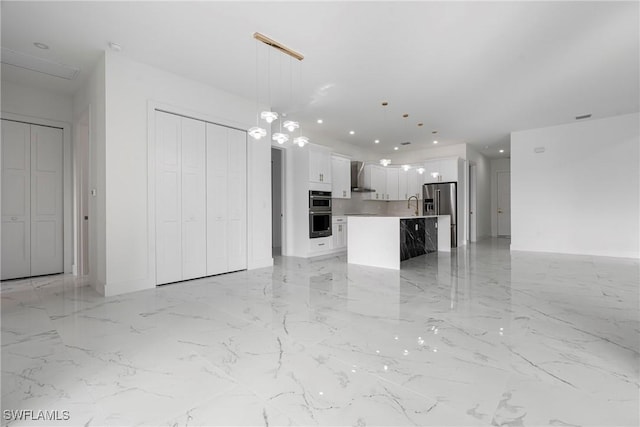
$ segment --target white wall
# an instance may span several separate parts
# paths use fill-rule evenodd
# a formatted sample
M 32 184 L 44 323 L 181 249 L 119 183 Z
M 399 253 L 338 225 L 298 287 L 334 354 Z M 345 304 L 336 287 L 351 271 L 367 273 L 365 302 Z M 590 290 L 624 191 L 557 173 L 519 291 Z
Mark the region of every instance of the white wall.
M 477 240 L 487 237 L 491 235 L 491 163 L 488 158 L 473 148 L 467 145 L 467 153 L 466 157 L 469 162 L 473 162 L 476 166 L 476 232 Z
M 105 155 L 106 142 L 105 115 L 106 98 L 105 87 L 105 61 L 103 56 L 92 71 L 85 85 L 73 97 L 73 114 L 74 126 L 79 126 L 79 121 L 83 119 L 83 113 L 89 111 L 89 189 L 96 189 L 96 196 L 89 196 L 89 275 L 90 283 L 98 292 L 105 294 L 106 274 L 106 206 Z
M 558 126 L 511 133 L 512 250 L 538 251 L 639 258 L 640 178 L 640 115 L 636 113 L 625 115 Z M 544 153 L 534 153 L 535 147 L 544 147 Z
M 384 155 L 377 155 L 376 159 L 387 158 L 391 159 L 392 163 L 396 165 L 418 163 L 430 158 L 451 157 L 459 157 L 466 160 L 467 154 L 467 144 L 461 144 L 438 146 L 433 145 L 429 147 L 417 149 L 410 149 L 401 148 L 400 150 L 387 153 Z
M 149 174 L 148 162 L 155 145 L 153 141 L 154 117 L 150 112 L 156 105 L 166 110 L 213 122 L 246 130 L 255 122 L 255 102 L 243 99 L 220 90 L 128 59 L 108 51 L 105 55 L 105 69 L 104 76 L 106 97 L 105 112 L 105 150 L 96 161 L 105 165 L 104 185 L 105 189 L 105 251 L 106 265 L 104 294 L 111 295 L 155 287 L 155 241 L 154 222 L 155 200 L 153 174 Z M 270 144 L 263 140 L 248 140 L 248 268 L 272 265 L 271 251 Z
M 2 81 L 1 93 L 2 111 L 32 117 L 64 122 L 72 124 L 72 97 L 40 89 L 23 86 L 10 82 Z
M 498 172 L 511 171 L 511 158 L 502 158 L 500 159 L 492 159 L 490 167 L 490 183 L 491 189 L 490 193 L 491 201 L 490 211 L 491 231 L 491 236 L 497 237 L 497 205 L 498 207 L 497 198 L 497 176 Z

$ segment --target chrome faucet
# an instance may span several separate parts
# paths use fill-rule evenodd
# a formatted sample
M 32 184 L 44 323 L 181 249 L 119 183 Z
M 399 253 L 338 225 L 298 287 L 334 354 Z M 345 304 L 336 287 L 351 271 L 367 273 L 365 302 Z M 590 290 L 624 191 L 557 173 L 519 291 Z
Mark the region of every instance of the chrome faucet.
M 417 197 L 418 196 L 410 196 L 408 199 L 408 204 L 407 208 L 409 208 L 411 207 L 410 204 L 411 199 L 414 198 L 416 199 L 416 203 L 415 216 L 418 216 L 419 214 L 419 201 Z

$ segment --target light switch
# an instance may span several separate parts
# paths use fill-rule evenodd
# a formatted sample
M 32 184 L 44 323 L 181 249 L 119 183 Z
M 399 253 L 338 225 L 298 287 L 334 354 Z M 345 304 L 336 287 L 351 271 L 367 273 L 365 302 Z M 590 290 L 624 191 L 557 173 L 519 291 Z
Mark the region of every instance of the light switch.
M 91 196 L 95 197 L 97 194 L 97 190 L 95 189 L 91 189 L 90 193 L 91 195 Z

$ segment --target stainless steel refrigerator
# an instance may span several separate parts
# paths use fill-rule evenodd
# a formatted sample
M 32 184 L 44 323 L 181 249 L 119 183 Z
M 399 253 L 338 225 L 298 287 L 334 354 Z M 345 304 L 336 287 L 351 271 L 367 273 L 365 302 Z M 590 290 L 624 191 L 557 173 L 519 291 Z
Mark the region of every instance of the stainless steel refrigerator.
M 423 185 L 423 199 L 424 215 L 450 215 L 451 223 L 451 248 L 457 247 L 457 190 L 455 181 L 450 183 L 436 183 Z

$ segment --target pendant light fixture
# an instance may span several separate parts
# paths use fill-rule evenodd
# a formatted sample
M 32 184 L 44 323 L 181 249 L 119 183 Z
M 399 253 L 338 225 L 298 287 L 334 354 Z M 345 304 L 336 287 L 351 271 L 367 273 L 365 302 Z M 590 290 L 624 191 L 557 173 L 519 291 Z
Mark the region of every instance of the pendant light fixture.
M 251 127 L 248 131 L 248 133 L 253 139 L 259 140 L 267 135 L 267 130 L 259 126 L 259 120 L 257 112 L 259 108 L 259 92 L 258 75 L 259 77 L 258 68 L 258 45 L 256 40 L 255 44 L 256 56 L 256 60 L 255 64 L 256 68 L 256 80 L 255 84 L 256 96 L 256 126 Z
M 267 45 L 300 61 L 304 59 L 303 55 L 264 35 L 257 32 L 253 34 L 254 39 Z M 283 126 L 289 132 L 293 132 L 300 128 L 299 122 L 289 119 L 285 121 L 280 120 L 280 130 L 272 135 L 272 140 L 279 144 L 283 144 L 289 141 L 290 136 L 282 131 Z M 285 118 L 286 114 L 279 115 L 276 111 L 261 111 L 259 117 L 270 125 L 281 117 Z M 266 135 L 266 131 L 257 125 L 249 130 L 249 134 L 256 139 L 260 139 Z M 271 106 L 270 68 L 270 54 L 267 58 L 268 101 Z M 307 137 L 300 135 L 292 140 L 300 147 L 302 147 L 310 141 Z M 257 90 L 258 68 L 257 61 L 258 55 L 256 50 L 256 92 Z M 291 72 L 291 89 L 290 98 L 293 99 L 293 77 Z

